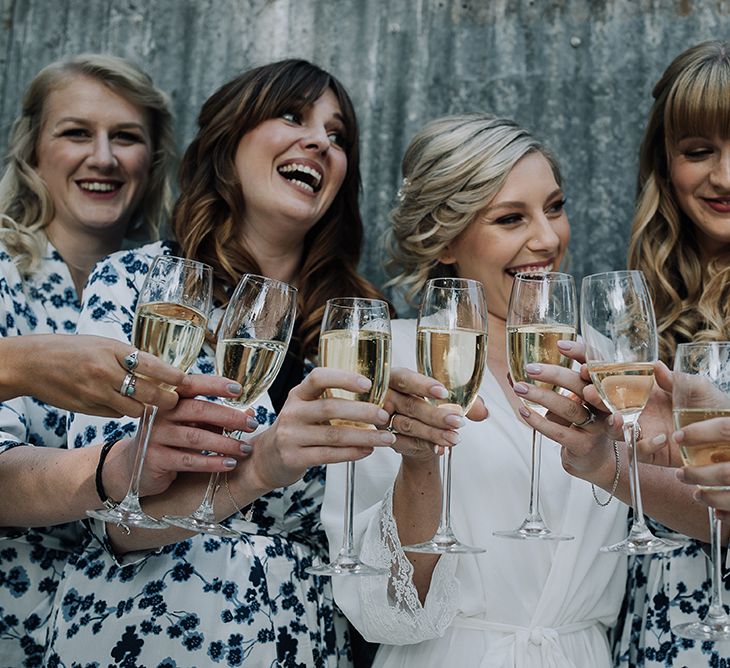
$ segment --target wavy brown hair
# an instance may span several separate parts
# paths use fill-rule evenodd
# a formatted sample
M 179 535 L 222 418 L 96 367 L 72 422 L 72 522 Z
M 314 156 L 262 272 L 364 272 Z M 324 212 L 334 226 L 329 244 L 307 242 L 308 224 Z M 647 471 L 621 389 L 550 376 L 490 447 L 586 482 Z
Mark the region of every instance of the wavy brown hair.
M 199 131 L 183 156 L 180 172 L 180 197 L 175 205 L 172 228 L 183 255 L 212 265 L 214 272 L 214 297 L 225 305 L 227 290 L 236 285 L 243 273 L 262 273 L 257 262 L 241 238 L 239 227 L 245 219 L 246 205 L 235 166 L 235 155 L 241 138 L 261 123 L 287 112 L 302 112 L 330 88 L 337 99 L 343 118 L 347 167 L 343 183 L 330 207 L 306 235 L 298 277 L 298 302 L 299 316 L 294 335 L 298 339 L 302 356 L 316 356 L 320 325 L 326 300 L 338 296 L 380 297 L 378 291 L 356 272 L 364 236 L 359 209 L 360 178 L 359 163 L 359 132 L 353 105 L 342 84 L 330 74 L 307 61 L 290 59 L 251 69 L 221 87 L 204 103 L 198 119 Z
M 55 215 L 53 203 L 45 183 L 36 170 L 36 148 L 45 117 L 45 105 L 50 94 L 76 78 L 86 77 L 99 82 L 127 101 L 142 108 L 149 118 L 152 146 L 149 179 L 144 196 L 132 214 L 126 236 L 136 241 L 157 239 L 160 226 L 168 220 L 172 207 L 172 174 L 176 153 L 172 127 L 172 116 L 167 95 L 155 86 L 148 74 L 127 59 L 105 54 L 81 54 L 47 65 L 35 76 L 24 93 L 21 115 L 15 120 L 11 135 L 6 168 L 0 183 L 0 228 L 5 242 L 21 272 L 31 273 L 46 250 L 47 239 L 44 229 Z
M 668 67 L 653 90 L 654 101 L 640 150 L 637 206 L 635 211 L 628 255 L 628 268 L 643 270 L 651 289 L 657 318 L 661 358 L 671 365 L 677 343 L 695 340 L 730 340 L 730 258 L 726 253 L 706 261 L 701 259 L 694 223 L 679 206 L 670 178 L 671 159 L 679 140 L 691 136 L 730 138 L 730 50 L 726 42 L 710 41 L 694 46 L 677 56 Z

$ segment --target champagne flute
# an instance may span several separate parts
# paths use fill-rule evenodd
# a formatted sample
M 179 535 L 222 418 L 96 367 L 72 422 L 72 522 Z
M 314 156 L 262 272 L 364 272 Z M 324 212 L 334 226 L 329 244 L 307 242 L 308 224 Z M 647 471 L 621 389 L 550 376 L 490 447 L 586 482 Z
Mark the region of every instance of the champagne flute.
M 150 353 L 183 371 L 187 371 L 196 359 L 204 340 L 212 293 L 212 267 L 196 261 L 164 255 L 155 258 L 145 279 L 137 301 L 131 342 L 135 348 Z M 108 522 L 145 528 L 164 529 L 168 525 L 142 512 L 139 499 L 139 488 L 144 461 L 151 431 L 158 407 L 145 404 L 142 418 L 136 434 L 136 451 L 133 473 L 128 492 L 120 504 L 113 508 L 87 511 L 88 516 Z
M 654 363 L 657 359 L 658 349 L 657 333 L 653 306 L 643 274 L 639 271 L 615 271 L 588 276 L 583 279 L 581 298 L 581 328 L 586 348 L 586 360 L 591 379 L 606 406 L 613 412 L 622 415 L 624 436 L 629 452 L 629 473 L 633 518 L 628 537 L 616 544 L 602 547 L 602 551 L 630 554 L 644 554 L 670 552 L 679 546 L 672 541 L 654 536 L 645 522 L 640 489 L 636 445 L 638 418 L 650 396 L 654 383 Z
M 558 391 L 556 386 L 535 380 L 528 376 L 525 367 L 532 363 L 551 364 L 569 367 L 572 361 L 561 354 L 556 344 L 560 340 L 575 340 L 577 328 L 576 290 L 573 277 L 569 274 L 554 272 L 527 272 L 516 274 L 511 293 L 507 318 L 507 353 L 511 375 L 514 382 L 528 383 L 547 390 Z M 519 527 L 513 530 L 495 531 L 493 535 L 508 538 L 525 539 L 572 540 L 573 536 L 555 533 L 547 526 L 540 513 L 539 495 L 542 436 L 532 428 L 532 450 L 528 514 Z M 528 406 L 544 415 L 546 410 L 541 406 L 525 400 Z
M 388 387 L 390 372 L 391 344 L 389 309 L 387 303 L 381 300 L 357 298 L 328 299 L 322 321 L 319 352 L 321 364 L 326 367 L 340 369 L 357 373 L 368 378 L 372 383 L 369 391 L 359 393 L 333 388 L 326 391 L 326 396 L 351 400 L 366 401 L 382 407 Z M 347 461 L 343 543 L 338 555 L 331 563 L 307 567 L 307 573 L 318 575 L 354 575 L 365 576 L 390 573 L 388 569 L 372 567 L 362 562 L 354 547 L 353 538 L 353 518 L 355 462 Z M 332 419 L 332 424 L 348 425 L 368 429 L 375 429 L 373 425 Z
M 428 399 L 434 405 L 457 404 L 466 414 L 476 398 L 483 378 L 487 352 L 487 310 L 482 284 L 475 280 L 455 278 L 441 278 L 428 281 L 422 299 L 417 324 L 417 364 L 419 372 L 442 383 L 448 392 L 448 397 L 442 400 Z M 422 553 L 484 553 L 484 548 L 468 546 L 455 536 L 451 524 L 451 466 L 452 448 L 450 447 L 441 459 L 442 488 L 440 521 L 436 532 L 432 538 L 419 544 L 404 546 L 403 550 Z
M 673 411 L 675 427 L 680 429 L 696 422 L 719 417 L 730 417 L 730 342 L 709 342 L 705 343 L 687 343 L 678 345 L 675 358 L 673 385 Z M 709 507 L 711 534 L 711 602 L 707 613 L 702 620 L 681 624 L 672 628 L 673 632 L 679 636 L 693 639 L 715 641 L 730 640 L 730 617 L 723 607 L 721 589 L 722 584 L 721 563 L 721 523 L 716 514 L 715 508 Z M 701 466 L 730 460 L 730 442 L 723 441 L 694 446 L 679 446 L 684 465 Z M 730 489 L 730 487 L 711 487 L 710 489 Z
M 232 399 L 224 399 L 224 403 L 244 411 L 254 400 L 267 391 L 275 379 L 285 358 L 296 315 L 297 290 L 286 283 L 260 276 L 247 274 L 242 277 L 231 298 L 218 331 L 216 351 L 216 368 L 218 374 L 239 382 L 243 388 L 241 395 Z M 214 509 L 214 497 L 219 485 L 220 474 L 215 473 L 211 475 L 202 503 L 190 516 L 163 516 L 163 520 L 171 525 L 194 531 L 222 536 L 240 536 L 238 532 L 216 521 Z

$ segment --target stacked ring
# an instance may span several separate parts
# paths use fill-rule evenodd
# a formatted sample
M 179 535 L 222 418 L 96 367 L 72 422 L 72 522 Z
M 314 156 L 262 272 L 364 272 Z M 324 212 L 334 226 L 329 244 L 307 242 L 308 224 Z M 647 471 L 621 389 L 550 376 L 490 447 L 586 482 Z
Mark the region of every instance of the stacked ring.
M 596 416 L 589 406 L 584 403 L 582 404 L 586 411 L 586 417 L 582 421 L 577 423 L 573 421 L 572 426 L 579 428 L 581 428 L 593 423 L 596 419 Z
M 130 371 L 125 377 L 122 383 L 121 387 L 119 391 L 122 396 L 127 397 L 133 397 L 136 391 L 136 385 L 137 377 Z
M 125 368 L 130 372 L 134 371 L 138 365 L 138 360 L 139 350 L 133 350 L 132 352 L 124 357 L 122 363 Z
M 396 413 L 393 413 L 390 418 L 389 424 L 386 428 L 386 430 L 390 432 L 392 434 L 397 436 L 399 432 L 395 429 L 393 425 L 395 417 L 396 417 Z

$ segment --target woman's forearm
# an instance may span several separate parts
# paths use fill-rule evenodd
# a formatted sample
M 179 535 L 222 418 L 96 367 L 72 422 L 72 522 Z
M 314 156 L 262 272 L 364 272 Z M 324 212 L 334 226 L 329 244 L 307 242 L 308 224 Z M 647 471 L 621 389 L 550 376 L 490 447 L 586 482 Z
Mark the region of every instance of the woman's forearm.
M 645 514 L 678 532 L 708 543 L 710 538 L 707 508 L 693 498 L 694 488 L 677 480 L 674 468 L 639 463 L 640 487 L 643 507 Z M 631 499 L 627 449 L 621 444 L 621 468 L 618 485 L 614 495 L 626 504 L 631 506 Z M 613 481 L 613 471 L 608 476 L 606 467 L 600 476 L 590 480 L 609 492 Z M 730 533 L 730 529 L 725 528 L 725 541 Z
M 402 463 L 395 482 L 393 497 L 393 513 L 398 528 L 399 538 L 402 545 L 419 543 L 431 539 L 438 527 L 440 514 L 441 492 L 441 484 L 438 459 L 434 458 L 427 462 L 419 462 L 415 465 Z M 438 555 L 405 552 L 414 568 L 413 581 L 422 604 L 424 602 L 429 589 L 434 568 L 439 559 Z
M 200 505 L 211 476 L 206 474 L 186 474 L 178 476 L 175 481 L 164 493 L 143 499 L 142 506 L 146 513 L 156 518 L 160 518 L 164 515 L 182 516 L 191 514 Z M 215 520 L 220 521 L 232 515 L 270 490 L 262 488 L 247 469 L 248 462 L 241 462 L 235 471 L 220 474 L 219 485 L 214 498 Z M 176 527 L 160 530 L 141 529 L 132 527 L 129 533 L 110 523 L 107 527 L 108 535 L 113 548 L 119 554 L 136 551 L 154 549 L 189 538 L 195 533 Z M 226 489 L 226 475 L 228 484 Z
M 101 505 L 94 483 L 94 475 L 99 456 L 100 446 L 74 450 L 69 450 L 22 445 L 11 449 L 0 455 L 0 489 L 4 490 L 0 497 L 0 525 L 18 527 L 47 526 L 85 518 L 85 511 Z

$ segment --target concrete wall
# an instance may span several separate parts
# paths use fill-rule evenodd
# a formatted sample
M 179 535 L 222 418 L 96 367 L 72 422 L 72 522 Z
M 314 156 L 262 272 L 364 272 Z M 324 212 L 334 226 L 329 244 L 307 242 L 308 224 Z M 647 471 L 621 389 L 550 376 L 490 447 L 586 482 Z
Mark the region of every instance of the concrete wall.
M 363 209 L 368 239 L 361 270 L 378 284 L 384 280 L 379 243 L 399 181 L 400 156 L 412 135 L 427 120 L 446 113 L 479 110 L 510 116 L 529 127 L 553 148 L 562 161 L 573 229 L 571 269 L 576 275 L 623 267 L 635 189 L 636 153 L 654 82 L 675 54 L 694 43 L 713 38 L 730 39 L 730 2 L 724 0 L 503 0 L 108 0 L 0 0 L 0 138 L 5 139 L 27 81 L 47 62 L 79 51 L 106 51 L 136 59 L 173 98 L 181 148 L 191 138 L 199 105 L 217 86 L 246 67 L 293 55 L 313 60 L 338 75 L 351 92 L 361 120 L 364 188 Z

